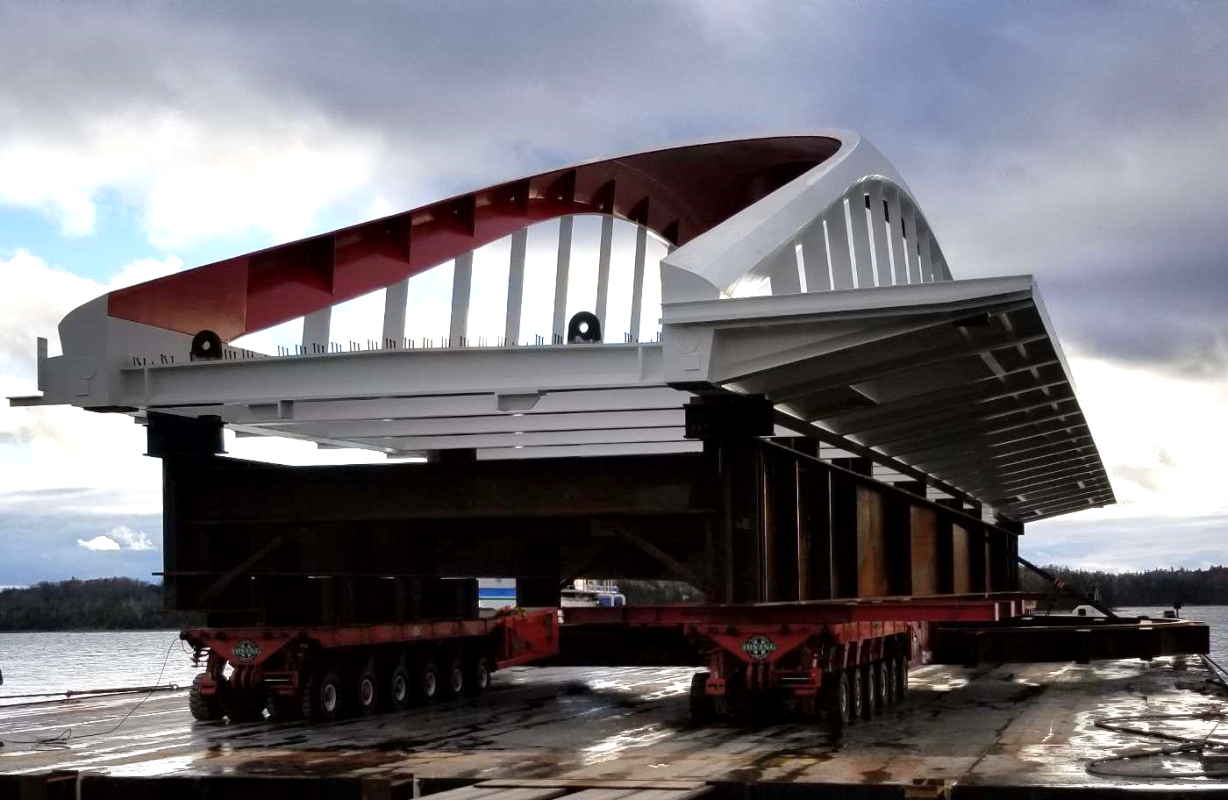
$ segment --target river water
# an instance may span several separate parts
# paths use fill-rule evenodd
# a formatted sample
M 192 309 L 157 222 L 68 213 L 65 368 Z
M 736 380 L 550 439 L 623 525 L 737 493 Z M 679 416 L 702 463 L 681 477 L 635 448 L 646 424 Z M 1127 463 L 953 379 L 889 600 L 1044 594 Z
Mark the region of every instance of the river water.
M 74 690 L 154 685 L 165 660 L 165 671 L 159 684 L 189 685 L 196 671 L 184 643 L 179 642 L 177 630 L 158 631 L 41 632 L 0 633 L 0 668 L 5 682 L 0 688 L 0 705 L 28 701 L 15 699 L 14 695 L 62 692 Z
M 0 633 L 0 667 L 4 680 L 0 690 L 0 706 L 24 701 L 13 696 L 74 690 L 152 685 L 156 682 L 189 685 L 196 671 L 184 644 L 179 642 L 176 630 L 150 631 Z M 1196 606 L 1183 609 L 1183 617 L 1211 623 L 1211 655 L 1228 667 L 1228 606 Z M 1165 609 L 1157 607 L 1133 607 L 1120 609 L 1125 614 L 1146 614 L 1161 618 Z M 165 661 L 165 670 L 161 680 L 157 679 Z

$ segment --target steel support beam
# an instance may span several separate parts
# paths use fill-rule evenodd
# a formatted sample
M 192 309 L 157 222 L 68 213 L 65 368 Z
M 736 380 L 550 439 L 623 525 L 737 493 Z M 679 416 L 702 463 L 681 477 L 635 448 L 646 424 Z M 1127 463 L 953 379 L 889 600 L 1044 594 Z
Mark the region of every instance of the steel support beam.
M 870 231 L 873 244 L 878 287 L 892 286 L 894 282 L 891 274 L 890 247 L 885 216 L 885 201 L 882 181 L 872 180 L 869 187 L 870 205 Z
M 455 257 L 449 333 L 449 345 L 454 348 L 465 347 L 468 327 L 468 317 L 472 280 L 473 253 L 470 251 Z
M 640 341 L 641 309 L 643 297 L 643 287 L 647 242 L 647 228 L 642 225 L 637 226 L 633 273 L 629 331 L 631 341 L 636 342 Z
M 559 219 L 558 247 L 554 293 L 552 335 L 554 345 L 563 343 L 566 331 L 566 306 L 567 302 L 574 216 L 565 216 Z
M 609 216 L 602 216 L 599 246 L 597 286 L 594 312 L 601 324 L 604 333 L 608 328 L 607 310 L 609 275 L 612 252 L 613 227 L 614 219 Z
M 385 347 L 402 347 L 404 343 L 405 333 L 406 312 L 408 299 L 408 278 L 388 287 L 385 296 L 385 306 L 382 329 L 382 334 Z
M 607 345 L 567 346 L 505 349 L 492 348 L 428 349 L 340 353 L 310 357 L 265 358 L 122 369 L 124 405 L 133 407 L 275 402 L 291 398 L 297 401 L 454 394 L 536 392 L 581 389 L 665 386 L 660 345 Z
M 512 234 L 510 244 L 509 273 L 505 321 L 504 344 L 510 346 L 518 344 L 520 340 L 521 316 L 523 297 L 524 276 L 527 244 L 527 229 L 521 229 Z

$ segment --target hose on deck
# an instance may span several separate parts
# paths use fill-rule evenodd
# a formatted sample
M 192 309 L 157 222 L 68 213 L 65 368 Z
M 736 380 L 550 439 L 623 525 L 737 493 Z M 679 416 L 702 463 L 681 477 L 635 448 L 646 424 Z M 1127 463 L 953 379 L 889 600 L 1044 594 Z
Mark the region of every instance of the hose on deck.
M 1173 742 L 1164 747 L 1135 750 L 1091 760 L 1086 767 L 1087 773 L 1101 777 L 1159 779 L 1202 777 L 1207 778 L 1228 778 L 1228 766 L 1215 769 L 1204 768 L 1197 771 L 1176 771 L 1169 769 L 1113 769 L 1109 764 L 1125 764 L 1142 760 L 1175 756 L 1201 756 L 1208 748 L 1228 748 L 1228 740 L 1212 738 L 1222 723 L 1228 719 L 1228 707 L 1222 706 L 1218 709 L 1195 713 L 1173 714 L 1149 714 L 1114 717 L 1094 721 L 1095 728 Z M 1150 723 L 1176 720 L 1215 722 L 1209 732 L 1200 739 L 1132 725 L 1128 723 Z M 1208 680 L 1228 689 L 1225 678 L 1228 674 L 1211 656 L 1202 655 L 1203 664 L 1212 675 Z
M 119 729 L 160 687 L 172 651 L 180 639 L 176 635 L 168 647 L 159 673 L 152 687 L 115 725 L 108 730 L 74 736 L 73 728 L 69 726 L 52 736 L 29 739 L 0 738 L 0 747 L 9 744 L 18 744 L 31 745 L 33 750 L 57 750 L 68 749 L 70 740 L 87 738 L 107 735 Z

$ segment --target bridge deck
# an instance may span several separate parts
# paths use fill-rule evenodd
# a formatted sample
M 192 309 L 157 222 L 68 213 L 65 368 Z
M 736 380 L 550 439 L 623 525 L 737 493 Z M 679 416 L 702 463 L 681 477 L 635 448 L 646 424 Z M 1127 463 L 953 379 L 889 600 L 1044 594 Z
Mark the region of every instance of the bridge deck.
M 691 670 L 672 668 L 515 668 L 498 674 L 489 695 L 453 705 L 311 727 L 304 724 L 204 724 L 191 721 L 183 693 L 154 696 L 117 731 L 106 733 L 133 704 L 130 698 L 0 710 L 0 738 L 25 738 L 55 734 L 65 726 L 74 728 L 68 749 L 40 751 L 12 743 L 0 750 L 0 795 L 7 796 L 3 776 L 63 769 L 107 775 L 83 781 L 81 798 L 130 796 L 136 785 L 115 780 L 180 779 L 180 798 L 198 797 L 213 780 L 229 780 L 236 791 L 256 777 L 261 797 L 312 796 L 302 778 L 327 777 L 332 795 L 362 797 L 410 796 L 415 779 L 422 794 L 492 780 L 533 780 L 551 785 L 642 787 L 666 792 L 701 784 L 716 784 L 715 795 L 740 785 L 771 782 L 784 794 L 815 784 L 871 786 L 891 796 L 920 781 L 960 783 L 959 796 L 1007 796 L 1000 787 L 1034 787 L 1063 797 L 1076 787 L 1129 787 L 1131 781 L 1095 778 L 1085 773 L 1085 761 L 1148 743 L 1093 727 L 1097 718 L 1142 713 L 1189 713 L 1218 705 L 1188 688 L 1205 680 L 1206 672 L 1175 659 L 1158 659 L 1150 664 L 1133 660 L 1090 665 L 1042 664 L 977 668 L 925 667 L 914 671 L 909 702 L 840 735 L 791 719 L 756 727 L 721 724 L 696 729 L 688 721 L 686 692 Z M 1213 722 L 1165 723 L 1166 729 L 1190 735 L 1207 734 Z

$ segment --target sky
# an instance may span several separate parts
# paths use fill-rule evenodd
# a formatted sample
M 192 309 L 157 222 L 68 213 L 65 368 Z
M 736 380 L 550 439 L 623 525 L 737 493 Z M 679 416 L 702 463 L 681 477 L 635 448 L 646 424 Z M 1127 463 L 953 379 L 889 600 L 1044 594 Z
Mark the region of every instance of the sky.
M 894 163 L 917 197 L 957 279 L 1033 273 L 1046 301 L 1120 503 L 1028 526 L 1020 550 L 1035 561 L 1117 570 L 1228 563 L 1228 498 L 1217 455 L 1228 448 L 1228 75 L 1228 4 L 1220 2 L 739 2 L 716 0 L 599 3 L 30 3 L 0 0 L 0 336 L 0 395 L 34 393 L 35 345 L 73 307 L 118 286 L 397 211 L 480 186 L 593 158 L 692 141 L 839 127 L 861 132 Z M 14 409 L 0 407 L 0 585 L 122 574 L 148 578 L 161 564 L 160 472 L 131 419 L 68 408 Z M 446 336 L 447 269 L 416 278 L 410 336 Z M 552 290 L 553 232 L 531 231 L 525 337 Z M 590 294 L 595 224 L 579 220 L 570 307 Z M 300 444 L 232 440 L 234 454 L 295 462 L 316 455 Z M 371 296 L 338 310 L 333 338 L 369 338 L 362 324 L 383 300 Z M 494 336 L 502 330 L 501 298 L 477 293 L 471 315 Z M 474 276 L 506 272 L 504 243 L 479 252 Z M 296 331 L 277 330 L 253 336 L 252 347 L 294 340 Z M 626 289 L 612 287 L 611 316 L 629 315 Z M 630 258 L 626 237 L 615 241 L 615 260 Z

